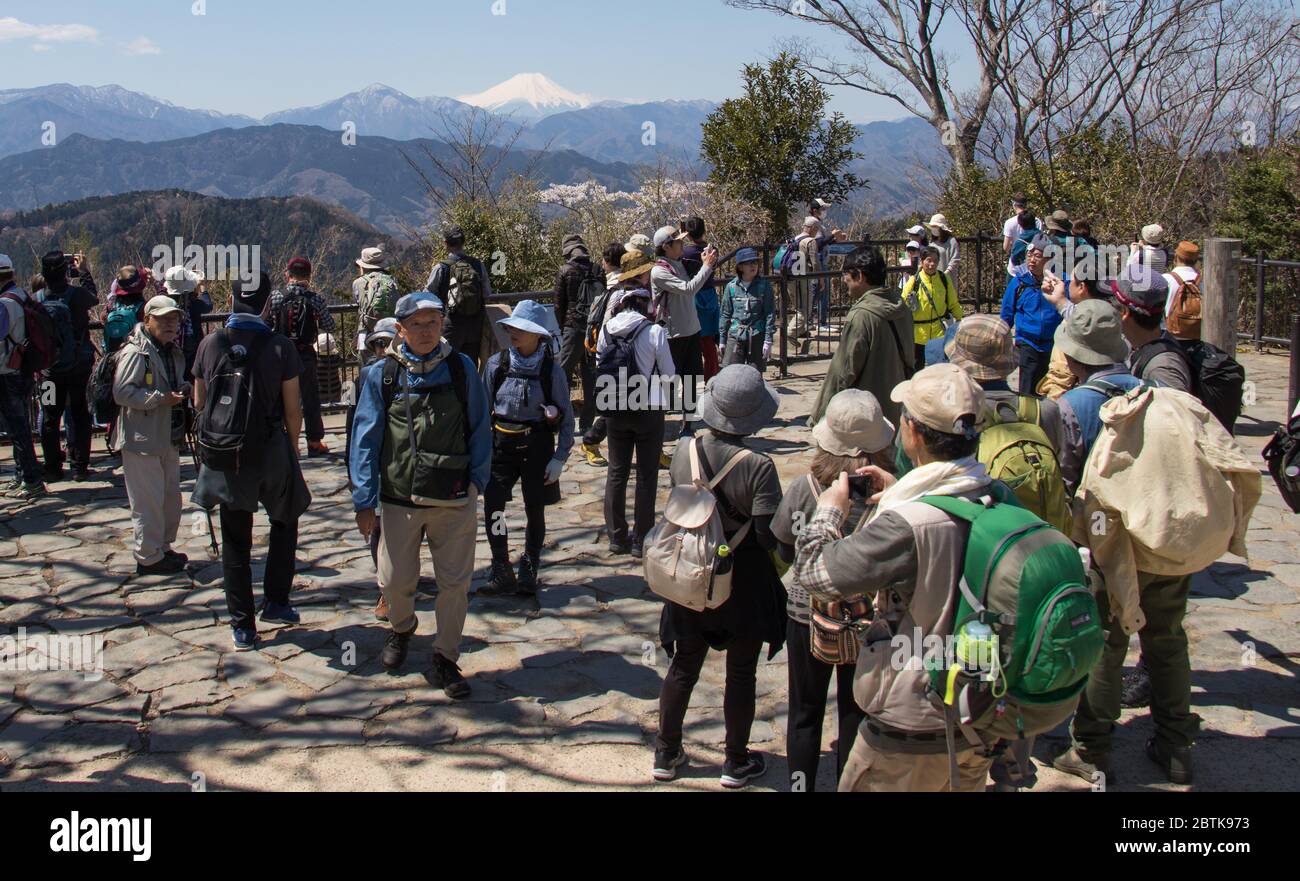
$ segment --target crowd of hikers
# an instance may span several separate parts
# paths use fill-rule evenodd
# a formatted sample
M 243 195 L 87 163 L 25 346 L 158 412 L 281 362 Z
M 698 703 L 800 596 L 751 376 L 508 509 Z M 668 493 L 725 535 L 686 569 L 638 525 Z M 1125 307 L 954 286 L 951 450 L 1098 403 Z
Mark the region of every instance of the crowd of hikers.
M 781 399 L 763 375 L 778 331 L 796 344 L 831 321 L 827 274 L 795 282 L 785 327 L 770 278 L 821 272 L 843 231 L 825 228 L 825 201 L 814 202 L 799 234 L 766 266 L 755 248 L 739 249 L 726 276 L 698 216 L 594 251 L 578 234 L 565 239 L 551 305 L 525 299 L 493 323 L 491 277 L 457 227 L 445 230 L 447 256 L 433 266 L 424 290 L 402 293 L 383 248 L 367 248 L 355 263 L 360 373 L 350 392 L 345 456 L 357 529 L 372 548 L 380 596 L 374 614 L 388 629 L 381 665 L 400 672 L 412 647 L 423 549 L 429 547 L 437 583 L 432 677 L 451 699 L 472 694 L 458 666 L 481 527 L 493 560 L 478 595 L 535 594 L 543 585 L 546 517 L 575 444 L 585 464 L 606 469 L 604 516 L 609 556 L 635 558 L 663 607 L 658 635 L 672 662 L 662 683 L 652 779 L 672 780 L 686 760 L 684 717 L 710 648 L 726 654 L 724 787 L 739 788 L 767 772 L 764 755 L 750 749 L 759 659 L 786 653 L 789 683 L 786 749 L 792 791 L 815 789 L 829 685 L 836 680 L 838 788 L 849 790 L 1012 790 L 1033 785 L 1033 739 L 1069 722 L 1070 745 L 1052 764 L 1096 784 L 1116 781 L 1111 739 L 1122 706 L 1149 706 L 1155 726 L 1146 753 L 1174 783 L 1189 784 L 1198 721 L 1190 706 L 1190 655 L 1183 625 L 1192 576 L 1228 551 L 1244 555 L 1244 533 L 1261 491 L 1258 471 L 1232 437 L 1245 375 L 1231 356 L 1200 340 L 1199 248 L 1180 241 L 1168 266 L 1161 227 L 1148 225 L 1123 266 L 1108 271 L 1087 226 L 1056 210 L 1043 226 L 1019 195 L 1003 231 L 1008 279 L 999 314 L 964 314 L 954 282 L 959 243 L 943 214 L 911 229 L 905 266 L 891 266 L 878 246 L 854 246 L 839 275 L 850 304 L 807 424 L 811 464 L 782 486 L 774 460 L 750 439 L 773 424 Z M 195 504 L 219 516 L 223 570 L 234 648 L 256 649 L 258 621 L 300 623 L 291 595 L 300 518 L 312 501 L 298 461 L 302 433 L 307 456 L 325 456 L 318 359 L 328 356 L 335 320 L 303 257 L 288 262 L 281 280 L 236 284 L 225 325 L 204 335 L 202 316 L 213 307 L 196 272 L 123 267 L 104 304 L 102 347 L 89 334 L 99 295 L 84 256 L 47 253 L 31 292 L 18 285 L 10 259 L 0 254 L 0 403 L 16 465 L 11 498 L 34 500 L 71 465 L 72 480 L 89 481 L 92 415 L 123 465 L 138 575 L 181 573 L 189 561 L 174 549 L 181 515 L 180 453 L 196 456 Z M 253 516 L 261 508 L 271 523 L 259 611 L 251 561 Z M 522 495 L 523 551 L 512 563 L 507 513 L 517 485 Z M 40 390 L 41 462 L 27 417 L 34 382 Z M 1135 633 L 1143 661 L 1124 677 L 1124 658 Z M 657 483 L 665 468 L 672 491 L 661 504 Z M 632 521 L 626 505 L 636 463 Z

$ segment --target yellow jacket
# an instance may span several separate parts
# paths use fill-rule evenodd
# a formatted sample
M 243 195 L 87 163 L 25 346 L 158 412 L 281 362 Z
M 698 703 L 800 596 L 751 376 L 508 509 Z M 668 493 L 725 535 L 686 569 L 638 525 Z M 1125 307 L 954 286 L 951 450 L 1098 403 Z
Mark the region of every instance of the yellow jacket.
M 912 310 L 914 327 L 914 342 L 918 345 L 923 345 L 931 340 L 944 337 L 944 319 L 961 320 L 963 314 L 954 285 L 946 273 L 940 272 L 927 276 L 924 271 L 920 271 L 908 281 L 903 293 L 904 304 Z
M 1127 634 L 1138 631 L 1146 622 L 1138 603 L 1138 572 L 1177 577 L 1199 572 L 1227 552 L 1246 557 L 1245 537 L 1252 513 L 1263 492 L 1258 468 L 1212 414 L 1193 395 L 1167 388 L 1138 387 L 1124 396 L 1110 400 L 1101 408 L 1102 429 L 1088 457 L 1074 503 L 1074 541 L 1091 549 L 1094 564 L 1104 576 L 1112 609 Z

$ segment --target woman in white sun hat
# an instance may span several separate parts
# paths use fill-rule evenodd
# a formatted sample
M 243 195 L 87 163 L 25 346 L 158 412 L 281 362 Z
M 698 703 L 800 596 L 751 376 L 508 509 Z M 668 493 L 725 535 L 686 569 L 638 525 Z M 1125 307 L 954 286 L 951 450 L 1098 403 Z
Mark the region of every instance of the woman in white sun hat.
M 938 213 L 933 215 L 928 224 L 932 239 L 930 244 L 939 250 L 938 269 L 950 276 L 954 275 L 959 261 L 959 243 L 953 230 L 949 227 L 945 215 Z

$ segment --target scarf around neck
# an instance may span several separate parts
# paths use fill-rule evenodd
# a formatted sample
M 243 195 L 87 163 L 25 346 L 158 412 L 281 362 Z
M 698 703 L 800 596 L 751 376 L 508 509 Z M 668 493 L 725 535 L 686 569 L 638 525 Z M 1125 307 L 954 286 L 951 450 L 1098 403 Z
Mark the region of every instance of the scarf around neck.
M 948 496 L 963 495 L 989 485 L 991 480 L 986 467 L 972 456 L 954 461 L 934 462 L 919 466 L 909 472 L 883 494 L 868 523 L 872 522 L 885 511 L 898 508 L 927 496 L 937 495 Z

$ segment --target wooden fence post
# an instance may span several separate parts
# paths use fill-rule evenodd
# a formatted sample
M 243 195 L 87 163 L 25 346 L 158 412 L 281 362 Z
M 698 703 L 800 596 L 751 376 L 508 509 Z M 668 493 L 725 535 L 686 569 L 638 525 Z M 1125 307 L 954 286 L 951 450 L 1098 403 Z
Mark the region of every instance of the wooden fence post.
M 1202 339 L 1230 353 L 1234 352 L 1237 344 L 1237 322 L 1239 298 L 1241 239 L 1208 238 L 1205 242 L 1203 282 Z

